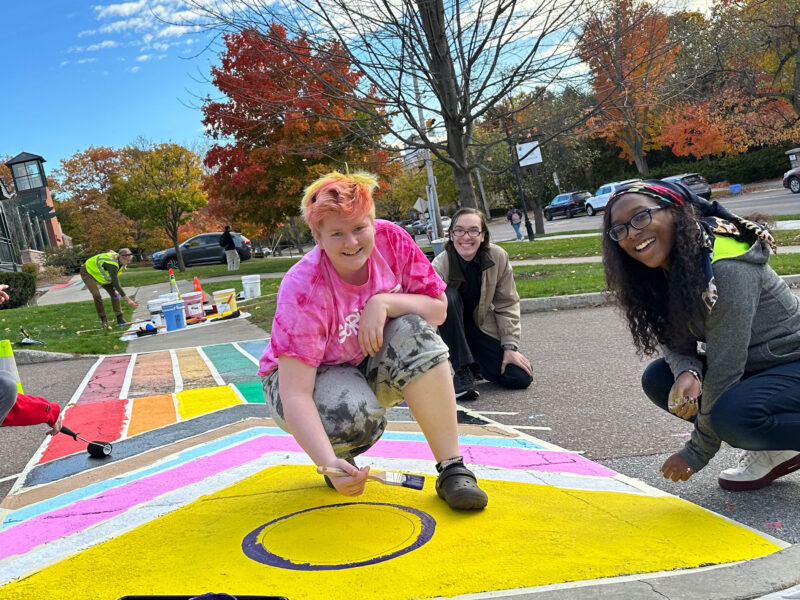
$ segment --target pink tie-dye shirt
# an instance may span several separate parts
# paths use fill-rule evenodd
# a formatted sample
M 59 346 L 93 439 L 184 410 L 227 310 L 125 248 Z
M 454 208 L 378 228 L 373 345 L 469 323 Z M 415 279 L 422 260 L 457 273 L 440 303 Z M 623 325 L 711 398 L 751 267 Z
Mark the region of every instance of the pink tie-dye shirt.
M 350 285 L 341 280 L 324 252 L 316 247 L 291 268 L 284 278 L 279 289 L 270 342 L 261 358 L 258 374 L 264 376 L 277 369 L 279 355 L 291 356 L 311 366 L 345 364 L 358 365 L 364 358 L 358 342 L 358 329 L 361 312 L 367 301 L 376 294 L 390 292 L 416 294 L 439 297 L 447 286 L 436 273 L 428 260 L 408 233 L 398 226 L 386 221 L 375 220 L 375 247 L 369 258 L 369 280 L 361 286 Z

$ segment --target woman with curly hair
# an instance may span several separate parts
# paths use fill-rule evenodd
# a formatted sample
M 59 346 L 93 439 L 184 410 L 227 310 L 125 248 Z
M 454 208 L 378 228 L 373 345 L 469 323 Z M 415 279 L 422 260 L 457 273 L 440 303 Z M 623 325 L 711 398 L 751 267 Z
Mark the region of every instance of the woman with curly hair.
M 608 287 L 618 298 L 639 354 L 651 356 L 660 349 L 664 356 L 650 363 L 641 378 L 645 393 L 657 406 L 694 423 L 694 429 L 683 449 L 669 457 L 660 469 L 672 481 L 686 480 L 709 463 L 723 441 L 744 450 L 736 467 L 722 471 L 718 480 L 722 488 L 738 491 L 758 489 L 800 467 L 800 302 L 768 264 L 770 250 L 775 251 L 774 239 L 763 226 L 730 213 L 715 202 L 705 201 L 680 184 L 651 180 L 629 184 L 609 198 L 604 218 L 603 256 Z
M 445 285 L 407 231 L 389 222 L 376 220 L 372 192 L 378 181 L 365 174 L 346 175 L 333 172 L 308 186 L 300 207 L 318 245 L 290 269 L 280 285 L 270 342 L 261 358 L 259 370 L 269 411 L 280 427 L 290 432 L 317 466 L 339 468 L 345 476 L 331 477 L 326 482 L 346 496 L 363 494 L 369 467 L 356 468 L 354 459 L 376 443 L 385 430 L 387 409 L 405 401 L 423 432 L 437 463 L 436 493 L 454 509 L 482 509 L 489 500 L 478 486 L 475 475 L 464 465 L 458 445 L 455 395 L 449 369 L 447 347 L 435 331 L 446 316 Z

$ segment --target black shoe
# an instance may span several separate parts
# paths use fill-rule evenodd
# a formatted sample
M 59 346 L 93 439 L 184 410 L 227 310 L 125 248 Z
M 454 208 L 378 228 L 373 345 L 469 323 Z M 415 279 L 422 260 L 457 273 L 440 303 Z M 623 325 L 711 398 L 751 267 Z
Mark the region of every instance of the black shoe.
M 125 326 L 129 324 L 125 319 L 123 316 L 118 316 L 117 319 L 117 324 L 120 326 Z
M 468 366 L 455 372 L 453 379 L 456 400 L 473 400 L 478 398 L 480 394 L 476 388 L 475 380 L 471 370 Z
M 450 507 L 457 510 L 471 510 L 482 509 L 488 504 L 488 495 L 479 488 L 474 473 L 463 465 L 463 462 L 449 466 L 439 474 L 436 483 L 437 495 L 448 503 Z
M 474 363 L 469 366 L 475 380 L 476 381 L 486 380 L 485 379 L 482 374 L 480 367 L 478 363 Z

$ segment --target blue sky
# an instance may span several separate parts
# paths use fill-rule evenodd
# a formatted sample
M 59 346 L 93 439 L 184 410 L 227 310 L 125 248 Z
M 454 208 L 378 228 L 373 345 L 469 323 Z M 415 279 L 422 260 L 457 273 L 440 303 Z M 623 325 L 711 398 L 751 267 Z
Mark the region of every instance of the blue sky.
M 202 117 L 197 96 L 216 95 L 208 79 L 212 62 L 217 60 L 216 52 L 202 50 L 208 42 L 207 34 L 179 27 L 172 27 L 152 15 L 154 9 L 167 21 L 180 22 L 179 0 L 147 0 L 93 4 L 84 0 L 8 0 L 3 3 L 3 25 L 0 34 L 5 85 L 0 93 L 0 156 L 13 156 L 24 151 L 44 156 L 47 174 L 59 167 L 61 160 L 92 146 L 122 147 L 142 136 L 155 142 L 170 141 L 193 147 L 203 143 Z

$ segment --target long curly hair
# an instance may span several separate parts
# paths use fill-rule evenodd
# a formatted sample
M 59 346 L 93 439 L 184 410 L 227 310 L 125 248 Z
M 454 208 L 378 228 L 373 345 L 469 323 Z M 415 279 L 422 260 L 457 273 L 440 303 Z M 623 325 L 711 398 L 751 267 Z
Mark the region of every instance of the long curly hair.
M 669 258 L 669 270 L 648 267 L 630 256 L 606 234 L 603 235 L 603 261 L 608 289 L 614 293 L 626 319 L 638 354 L 642 356 L 653 356 L 661 343 L 678 352 L 695 354 L 697 338 L 690 331 L 691 322 L 701 322 L 707 313 L 701 297 L 708 284 L 703 272 L 701 250 L 702 235 L 695 212 L 691 204 L 681 206 L 666 202 L 656 201 L 674 215 L 674 243 Z M 611 206 L 608 205 L 604 215 L 604 232 L 611 228 Z

